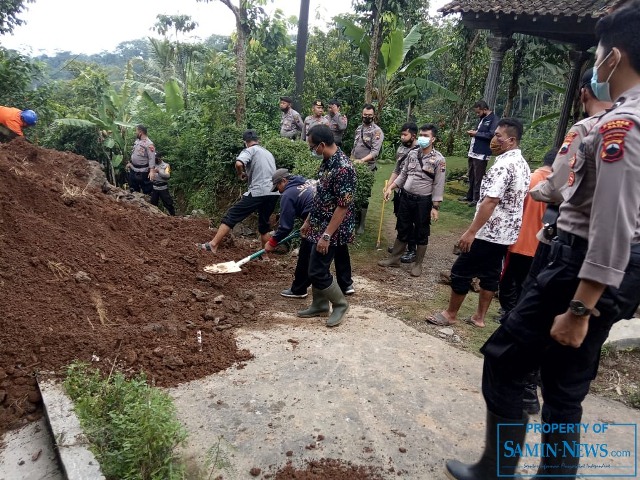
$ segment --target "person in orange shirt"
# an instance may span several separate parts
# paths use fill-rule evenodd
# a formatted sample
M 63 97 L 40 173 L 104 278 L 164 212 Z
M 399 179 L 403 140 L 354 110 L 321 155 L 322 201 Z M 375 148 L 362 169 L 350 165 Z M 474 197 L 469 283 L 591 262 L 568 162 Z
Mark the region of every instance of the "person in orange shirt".
M 539 242 L 536 236 L 538 232 L 542 227 L 542 220 L 547 204 L 533 199 L 528 193 L 524 201 L 522 225 L 517 242 L 508 248 L 499 285 L 499 301 L 504 314 L 509 313 L 515 306 L 531 266 Z M 545 154 L 542 166 L 534 171 L 531 175 L 529 189 L 530 190 L 549 176 L 552 171 L 552 166 L 558 149 L 553 149 Z
M 5 128 L 0 128 L 0 135 L 10 140 L 17 136 L 24 136 L 22 128 L 35 125 L 37 121 L 37 114 L 32 110 L 21 110 L 17 108 L 11 107 L 0 106 L 0 126 Z

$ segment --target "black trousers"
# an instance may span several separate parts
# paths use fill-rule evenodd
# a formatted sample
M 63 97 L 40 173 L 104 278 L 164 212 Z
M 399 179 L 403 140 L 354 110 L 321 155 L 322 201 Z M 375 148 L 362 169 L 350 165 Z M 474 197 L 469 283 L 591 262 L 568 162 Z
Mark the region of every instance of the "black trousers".
M 475 276 L 479 278 L 480 286 L 483 290 L 496 292 L 498 288 L 503 258 L 506 253 L 508 246 L 494 243 L 479 239 L 475 239 L 472 243 L 469 252 L 461 253 L 457 258 L 451 268 L 451 287 L 454 293 L 461 295 L 466 295 L 471 287 L 471 282 Z
M 133 170 L 129 170 L 128 176 L 129 190 L 131 192 L 138 192 L 142 191 L 142 193 L 147 194 L 151 194 L 153 190 L 153 185 L 149 177 L 149 172 L 134 172 Z
M 309 271 L 311 255 L 312 250 L 315 250 L 316 244 L 306 239 L 302 239 L 300 246 L 294 278 L 291 289 L 294 294 L 303 294 L 307 292 L 308 287 L 312 284 Z M 337 282 L 344 294 L 348 287 L 353 284 L 351 266 L 348 245 L 339 245 L 334 247 L 334 264 Z
M 170 215 L 175 216 L 175 211 L 174 202 L 172 198 L 168 189 L 158 190 L 154 189 L 151 194 L 150 203 L 155 206 L 158 206 L 160 200 L 161 200 L 165 208 Z
M 419 196 L 403 191 L 399 200 L 399 206 L 397 214 L 397 237 L 399 241 L 408 243 L 413 240 L 417 245 L 427 245 L 430 232 L 430 224 L 432 204 L 432 196 Z
M 269 195 L 254 197 L 250 193 L 247 195 L 243 195 L 241 199 L 228 209 L 221 221 L 224 224 L 233 229 L 237 223 L 241 222 L 254 212 L 258 213 L 258 230 L 261 235 L 268 233 L 271 229 L 270 222 L 270 217 L 275 209 L 279 196 L 277 195 Z
M 511 311 L 515 306 L 522 291 L 533 261 L 533 257 L 515 253 L 507 252 L 503 269 L 502 275 L 500 279 L 498 294 L 500 305 L 505 312 Z
M 392 200 L 393 202 L 393 212 L 396 217 L 396 225 L 395 229 L 398 230 L 398 222 L 397 218 L 400 202 L 400 198 L 402 194 L 403 190 L 399 189 L 394 191 L 394 195 Z M 416 233 L 414 228 L 409 236 L 408 243 L 408 250 L 415 250 L 416 242 Z
M 551 338 L 550 331 L 555 316 L 565 313 L 579 283 L 578 274 L 586 255 L 586 245 L 571 244 L 570 236 L 566 234 L 552 243 L 548 265 L 542 270 L 528 290 L 524 292 L 519 302 L 481 349 L 484 359 L 482 389 L 488 410 L 500 416 L 514 420 L 522 418 L 522 402 L 525 378 L 531 372 L 540 369 L 543 397 L 542 420 L 547 423 L 579 423 L 582 416 L 582 402 L 589 390 L 590 384 L 597 374 L 601 348 L 614 322 L 618 321 L 622 311 L 627 311 L 632 303 L 637 305 L 640 288 L 640 252 L 632 250 L 632 258 L 628 265 L 623 282 L 619 289 L 607 288 L 596 306 L 601 316 L 589 318 L 589 330 L 581 347 L 573 348 L 561 345 Z
M 468 170 L 469 188 L 466 197 L 468 201 L 479 201 L 481 181 L 486 172 L 488 161 L 468 157 Z

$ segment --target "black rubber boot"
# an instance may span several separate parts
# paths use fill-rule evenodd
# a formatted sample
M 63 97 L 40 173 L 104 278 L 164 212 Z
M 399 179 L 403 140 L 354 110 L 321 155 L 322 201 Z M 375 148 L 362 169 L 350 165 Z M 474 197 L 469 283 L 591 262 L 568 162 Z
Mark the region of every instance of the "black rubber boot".
M 407 252 L 401 257 L 401 263 L 412 263 L 415 261 L 417 245 L 409 243 L 407 248 Z
M 358 227 L 356 233 L 359 234 L 363 234 L 365 229 L 365 223 L 368 209 L 366 208 L 362 208 L 360 214 L 360 219 Z
M 541 444 L 546 447 L 548 445 L 556 448 L 557 456 L 552 455 L 552 448 L 549 448 L 550 451 L 544 453 L 550 454 L 542 457 L 536 476 L 532 477 L 532 480 L 541 479 L 550 480 L 558 480 L 576 478 L 578 467 L 579 469 L 579 458 L 574 458 L 562 453 L 571 450 L 576 450 L 574 443 L 580 443 L 580 432 L 570 433 L 571 434 L 547 433 L 543 433 L 541 437 Z M 568 444 L 568 448 L 564 448 L 565 442 Z
M 329 300 L 327 298 L 325 293 L 327 289 L 323 290 L 317 289 L 314 287 L 312 287 L 312 303 L 310 307 L 306 309 L 297 312 L 297 316 L 303 318 L 308 318 L 322 316 L 326 316 L 329 314 L 330 310 Z
M 349 308 L 349 304 L 346 299 L 335 279 L 329 288 L 322 291 L 325 296 L 331 303 L 332 307 L 332 311 L 326 323 L 327 327 L 334 327 L 340 325 L 344 319 Z
M 508 425 L 501 425 L 499 438 L 502 445 L 507 441 L 512 441 L 515 449 L 516 444 L 522 447 L 525 439 L 527 418 L 517 421 L 500 417 L 487 410 L 484 453 L 476 464 L 464 464 L 457 460 L 450 460 L 446 462 L 445 473 L 448 478 L 456 480 L 486 480 L 499 478 L 498 474 L 502 476 L 513 476 L 520 456 L 515 454 L 511 459 L 502 455 L 498 462 L 497 442 L 498 438 L 498 424 L 519 424 L 514 426 Z M 498 465 L 501 469 L 498 473 Z
M 378 266 L 389 267 L 400 267 L 400 259 L 404 252 L 406 247 L 406 242 L 401 242 L 396 238 L 391 255 L 387 259 L 378 261 Z

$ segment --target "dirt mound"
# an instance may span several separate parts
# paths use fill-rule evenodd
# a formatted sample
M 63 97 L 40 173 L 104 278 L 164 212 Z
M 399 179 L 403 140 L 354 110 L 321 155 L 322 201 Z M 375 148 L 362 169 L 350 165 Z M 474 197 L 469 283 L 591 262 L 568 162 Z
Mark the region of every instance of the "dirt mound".
M 220 371 L 252 357 L 249 351 L 237 350 L 232 327 L 257 321 L 270 302 L 250 287 L 273 276 L 273 262 L 254 261 L 242 274 L 213 276 L 202 273 L 204 264 L 241 259 L 260 245 L 232 239 L 216 254 L 196 252 L 194 244 L 211 238 L 207 220 L 169 217 L 150 206 L 106 184 L 98 164 L 73 154 L 38 148 L 19 138 L 0 148 L 0 433 L 39 417 L 41 409 L 34 374 L 40 372 L 56 372 L 76 359 L 89 362 L 109 373 L 114 367 L 129 373 L 144 371 L 158 386 L 171 386 Z M 197 331 L 201 331 L 202 345 L 197 344 Z M 253 281 L 246 282 L 249 271 Z

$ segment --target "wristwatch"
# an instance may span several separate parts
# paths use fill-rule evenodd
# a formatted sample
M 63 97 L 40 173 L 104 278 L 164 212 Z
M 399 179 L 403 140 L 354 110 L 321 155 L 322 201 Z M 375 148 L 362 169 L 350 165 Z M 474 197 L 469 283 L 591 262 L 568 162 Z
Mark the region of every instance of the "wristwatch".
M 323 233 L 321 238 L 325 241 L 330 242 L 331 238 L 331 237 L 332 236 L 327 233 Z
M 580 316 L 587 316 L 591 314 L 592 310 L 588 308 L 582 301 L 574 299 L 570 301 L 569 306 L 569 310 L 573 315 Z

